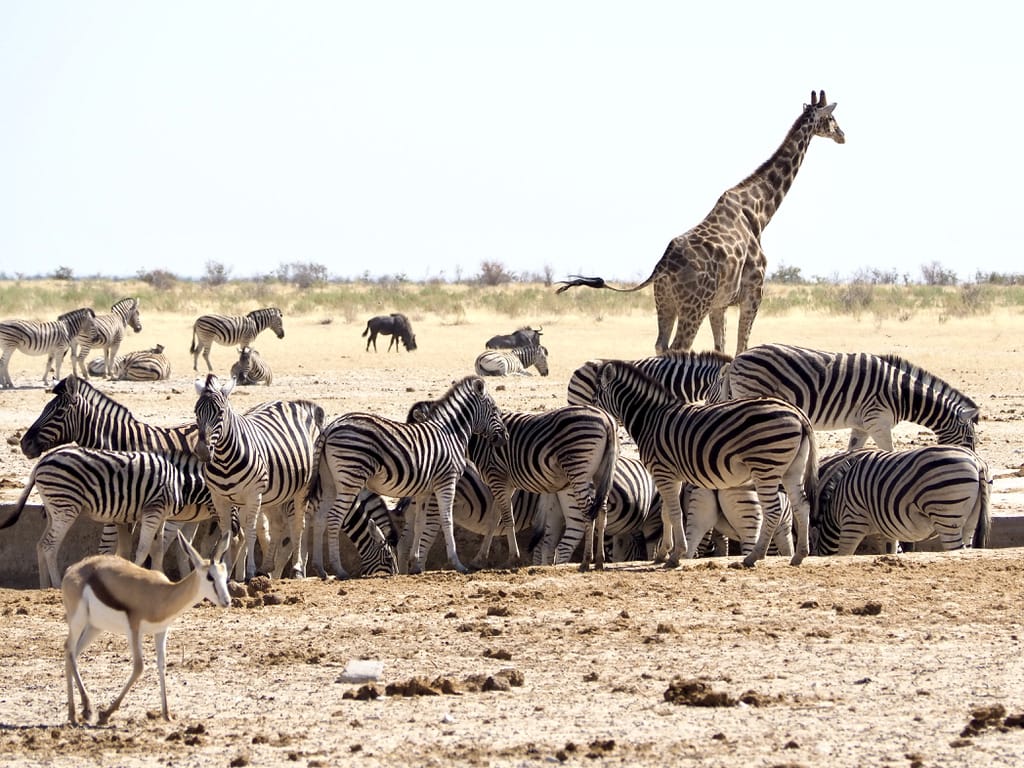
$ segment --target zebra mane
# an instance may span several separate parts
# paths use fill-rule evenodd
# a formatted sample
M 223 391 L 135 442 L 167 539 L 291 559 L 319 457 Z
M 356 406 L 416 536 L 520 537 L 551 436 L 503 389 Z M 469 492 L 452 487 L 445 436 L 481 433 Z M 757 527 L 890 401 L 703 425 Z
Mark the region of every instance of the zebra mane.
M 958 401 L 967 407 L 977 409 L 977 404 L 969 397 L 938 376 L 916 365 L 897 355 L 891 354 L 881 356 L 882 361 L 899 369 L 911 378 L 921 382 L 923 386 L 931 390 L 941 397 Z
M 631 362 L 619 360 L 609 360 L 600 364 L 596 372 L 599 387 L 604 370 L 611 366 L 613 370 L 626 372 L 625 376 L 637 381 L 664 403 L 679 403 L 678 399 L 658 380 Z
M 688 359 L 700 365 L 710 365 L 720 367 L 733 361 L 733 356 L 713 350 L 706 350 L 696 352 L 692 351 L 667 351 L 661 357 L 673 360 L 683 360 Z

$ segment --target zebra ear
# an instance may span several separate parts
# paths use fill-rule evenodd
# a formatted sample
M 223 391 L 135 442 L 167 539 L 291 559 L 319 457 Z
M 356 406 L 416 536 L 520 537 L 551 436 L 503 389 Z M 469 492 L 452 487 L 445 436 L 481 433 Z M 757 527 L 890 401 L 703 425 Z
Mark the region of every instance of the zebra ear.
M 233 377 L 220 389 L 221 393 L 224 397 L 228 397 L 235 387 L 237 383 L 236 377 Z
M 206 389 L 206 381 L 200 377 L 195 380 L 195 387 L 197 394 L 201 396 L 205 393 Z

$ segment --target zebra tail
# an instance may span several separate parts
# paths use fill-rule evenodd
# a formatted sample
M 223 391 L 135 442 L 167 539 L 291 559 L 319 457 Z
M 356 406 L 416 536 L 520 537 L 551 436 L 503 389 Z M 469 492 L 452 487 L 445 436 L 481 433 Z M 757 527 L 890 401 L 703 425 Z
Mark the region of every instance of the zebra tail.
M 189 352 L 192 354 L 195 354 L 197 350 L 197 337 L 195 325 L 194 324 L 193 329 L 192 340 Z
M 805 494 L 809 503 L 812 517 L 817 509 L 818 497 L 818 469 L 817 446 L 814 431 L 808 419 L 804 416 L 804 439 L 809 444 L 808 458 L 804 470 L 803 482 Z
M 983 469 L 979 473 L 979 497 L 976 503 L 978 511 L 977 521 L 972 542 L 972 548 L 987 548 L 991 527 L 991 516 L 990 501 L 992 480 L 987 465 L 983 465 Z
M 0 522 L 0 529 L 5 529 L 15 524 L 18 520 L 25 506 L 30 493 L 35 483 L 34 472 L 30 477 L 28 482 L 21 495 L 8 516 L 4 521 Z
M 323 455 L 325 439 L 325 433 L 321 429 L 314 446 L 311 477 L 307 486 L 304 502 L 307 508 L 316 510 L 319 506 L 320 501 L 322 494 L 322 484 L 320 468 Z
M 617 432 L 615 424 L 609 422 L 607 439 L 605 452 L 598 470 L 598 481 L 593 504 L 589 514 L 590 520 L 596 520 L 601 509 L 606 503 L 613 484 L 614 474 L 619 451 Z

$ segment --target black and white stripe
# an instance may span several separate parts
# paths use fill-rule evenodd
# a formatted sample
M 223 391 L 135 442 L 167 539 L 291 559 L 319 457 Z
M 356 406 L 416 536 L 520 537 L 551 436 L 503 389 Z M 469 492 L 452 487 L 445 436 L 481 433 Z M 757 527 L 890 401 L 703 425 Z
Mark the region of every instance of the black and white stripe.
M 339 537 L 342 527 L 359 550 L 362 575 L 397 572 L 397 564 L 378 527 L 357 511 L 356 498 L 364 487 L 375 493 L 395 497 L 414 497 L 417 511 L 411 558 L 419 561 L 418 545 L 425 522 L 425 501 L 434 494 L 439 508 L 449 562 L 457 571 L 468 571 L 458 558 L 453 531 L 452 512 L 457 484 L 465 469 L 467 447 L 472 433 L 503 444 L 508 435 L 483 379 L 471 375 L 454 383 L 420 423 L 404 423 L 365 413 L 347 413 L 326 426 L 317 442 L 314 473 L 307 498 L 315 507 L 313 565 L 322 554 L 322 535 L 327 532 L 330 566 L 338 577 L 348 576 L 340 562 Z
M 932 430 L 940 443 L 975 448 L 979 408 L 972 400 L 935 375 L 895 355 L 879 356 L 866 353 L 831 353 L 782 344 L 766 344 L 747 350 L 735 358 L 724 375 L 722 398 L 776 396 L 801 408 L 817 430 L 852 429 L 848 450 L 862 448 L 870 436 L 882 450 L 893 450 L 891 430 L 899 421 L 910 421 Z
M 142 330 L 139 308 L 139 299 L 131 297 L 126 297 L 119 300 L 112 305 L 110 313 L 95 316 L 91 329 L 85 328 L 78 334 L 79 351 L 73 362 L 73 371 L 77 370 L 85 379 L 90 376 L 85 360 L 92 348 L 101 347 L 107 376 L 113 378 L 114 360 L 122 343 L 126 328 L 130 327 L 137 333 Z
M 276 576 L 281 571 L 295 549 L 295 576 L 304 576 L 303 530 L 305 521 L 304 493 L 313 475 L 313 446 L 324 419 L 323 408 L 307 400 L 273 401 L 257 405 L 243 414 L 236 413 L 227 398 L 235 386 L 233 381 L 221 388 L 212 374 L 195 384 L 198 395 L 195 408 L 198 431 L 195 452 L 203 463 L 205 477 L 223 530 L 228 530 L 232 507 L 237 507 L 246 547 L 244 577 L 248 580 L 255 575 L 256 526 L 261 509 L 268 518 L 276 514 L 288 516 L 290 534 L 286 541 L 272 542 L 277 550 L 269 560 Z
M 762 509 L 755 489 L 751 486 L 713 490 L 686 485 L 684 489 L 684 507 L 686 511 L 686 523 L 685 530 L 687 541 L 691 544 L 703 541 L 710 532 L 716 531 L 722 536 L 739 543 L 741 554 L 746 555 L 753 551 L 763 522 Z M 782 513 L 769 548 L 770 554 L 774 543 L 774 552 L 783 556 L 792 556 L 794 551 L 792 509 L 788 496 L 780 492 L 779 499 Z M 690 546 L 685 557 L 693 558 L 699 555 L 697 546 Z
M 986 546 L 990 525 L 991 476 L 987 464 L 970 449 L 954 446 L 928 446 L 905 451 L 860 450 L 827 457 L 819 466 L 819 492 L 814 519 L 817 536 L 816 555 L 853 554 L 867 535 L 878 535 L 893 545 L 901 541 L 915 542 L 938 536 L 944 550 Z
M 251 347 L 245 346 L 240 349 L 238 361 L 231 367 L 230 376 L 236 380 L 239 385 L 272 384 L 273 374 L 270 365 L 265 361 L 257 350 Z
M 164 345 L 158 345 L 152 349 L 134 351 L 114 357 L 113 368 L 110 374 L 111 379 L 131 381 L 158 381 L 170 378 L 171 372 L 170 360 L 163 353 Z M 99 357 L 88 362 L 87 369 L 91 376 L 107 376 L 107 371 L 105 358 Z
M 498 510 L 498 525 L 506 531 L 510 563 L 517 563 L 519 556 L 512 496 L 515 489 L 543 494 L 558 493 L 566 519 L 566 533 L 559 542 L 553 559 L 557 563 L 568 562 L 583 536 L 584 552 L 580 570 L 587 570 L 592 561 L 597 568 L 603 567 L 604 559 L 603 543 L 607 516 L 607 498 L 611 489 L 619 446 L 615 423 L 607 413 L 591 406 L 567 406 L 542 413 L 503 413 L 501 418 L 509 434 L 508 445 L 502 448 L 474 439 L 469 445 L 469 453 L 493 493 Z M 493 536 L 499 528 L 493 528 L 484 539 L 481 556 L 486 558 Z
M 197 370 L 198 359 L 201 352 L 207 364 L 209 372 L 213 370 L 209 357 L 213 342 L 227 346 L 249 346 L 261 331 L 270 328 L 279 339 L 284 337 L 283 315 L 280 309 L 271 307 L 254 310 L 243 316 L 230 316 L 213 314 L 200 316 L 194 323 L 192 343 L 190 349 L 194 357 L 194 370 Z
M 535 367 L 542 376 L 547 376 L 549 372 L 547 356 L 549 352 L 544 346 L 527 346 L 508 349 L 488 350 L 479 354 L 475 361 L 475 370 L 478 375 L 487 376 L 530 375 L 528 368 Z
M 46 528 L 37 545 L 41 588 L 58 586 L 60 582 L 57 560 L 59 546 L 79 515 L 86 515 L 96 521 L 128 529 L 139 523 L 139 542 L 135 562 L 141 566 L 149 555 L 155 539 L 162 534 L 164 521 L 169 518 L 184 522 L 197 519 L 189 513 L 182 518 L 174 517 L 187 509 L 210 510 L 210 497 L 203 479 L 197 458 L 191 453 L 120 452 L 65 446 L 46 455 L 36 463 L 25 488 L 9 517 L 0 524 L 0 528 L 8 527 L 18 519 L 34 485 L 42 499 L 46 517 Z M 154 568 L 162 566 L 163 540 L 154 550 Z
M 618 418 L 636 442 L 640 457 L 653 476 L 662 500 L 663 539 L 658 552 L 659 559 L 667 555 L 667 565 L 676 566 L 688 547 L 683 527 L 680 492 L 683 481 L 708 489 L 735 488 L 753 482 L 765 518 L 754 550 L 743 561 L 749 567 L 763 557 L 782 515 L 778 491 L 781 484 L 793 505 L 799 541 L 791 563 L 799 565 L 808 551 L 808 517 L 816 483 L 816 449 L 812 427 L 799 409 L 778 399 L 767 398 L 731 401 L 719 404 L 682 404 L 658 383 L 628 363 L 612 361 L 599 367 L 596 403 Z
M 668 352 L 663 355 L 622 362 L 628 362 L 656 381 L 683 402 L 693 402 L 710 398 L 719 383 L 723 369 L 733 358 L 722 353 L 708 351 L 690 352 Z M 592 404 L 597 386 L 597 371 L 602 364 L 609 361 L 599 359 L 586 362 L 574 371 L 569 380 L 567 398 L 569 404 Z
M 73 367 L 77 354 L 79 335 L 88 331 L 95 318 L 95 312 L 90 308 L 80 308 L 60 315 L 55 321 L 43 322 L 24 320 L 10 320 L 0 323 L 0 386 L 11 389 L 14 385 L 9 372 L 10 360 L 15 350 L 30 356 L 48 355 L 42 379 L 44 384 L 49 384 L 51 370 L 55 379 L 60 379 L 60 371 L 64 356 L 70 349 Z

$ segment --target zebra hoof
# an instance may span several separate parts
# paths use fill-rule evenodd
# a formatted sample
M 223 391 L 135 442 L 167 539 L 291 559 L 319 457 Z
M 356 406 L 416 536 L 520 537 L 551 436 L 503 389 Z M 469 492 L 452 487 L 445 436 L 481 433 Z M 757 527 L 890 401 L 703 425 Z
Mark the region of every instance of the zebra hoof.
M 579 567 L 579 571 L 583 573 L 589 572 L 590 568 L 590 564 L 583 562 L 585 563 L 581 563 Z
M 664 561 L 664 569 L 672 569 L 680 567 L 680 560 L 677 558 L 671 558 L 671 557 Z
M 804 555 L 798 555 L 793 556 L 790 562 L 790 566 L 799 566 L 802 562 L 804 558 Z
M 757 562 L 757 558 L 750 556 L 748 556 L 743 559 L 742 563 L 744 567 L 749 568 L 754 568 Z

